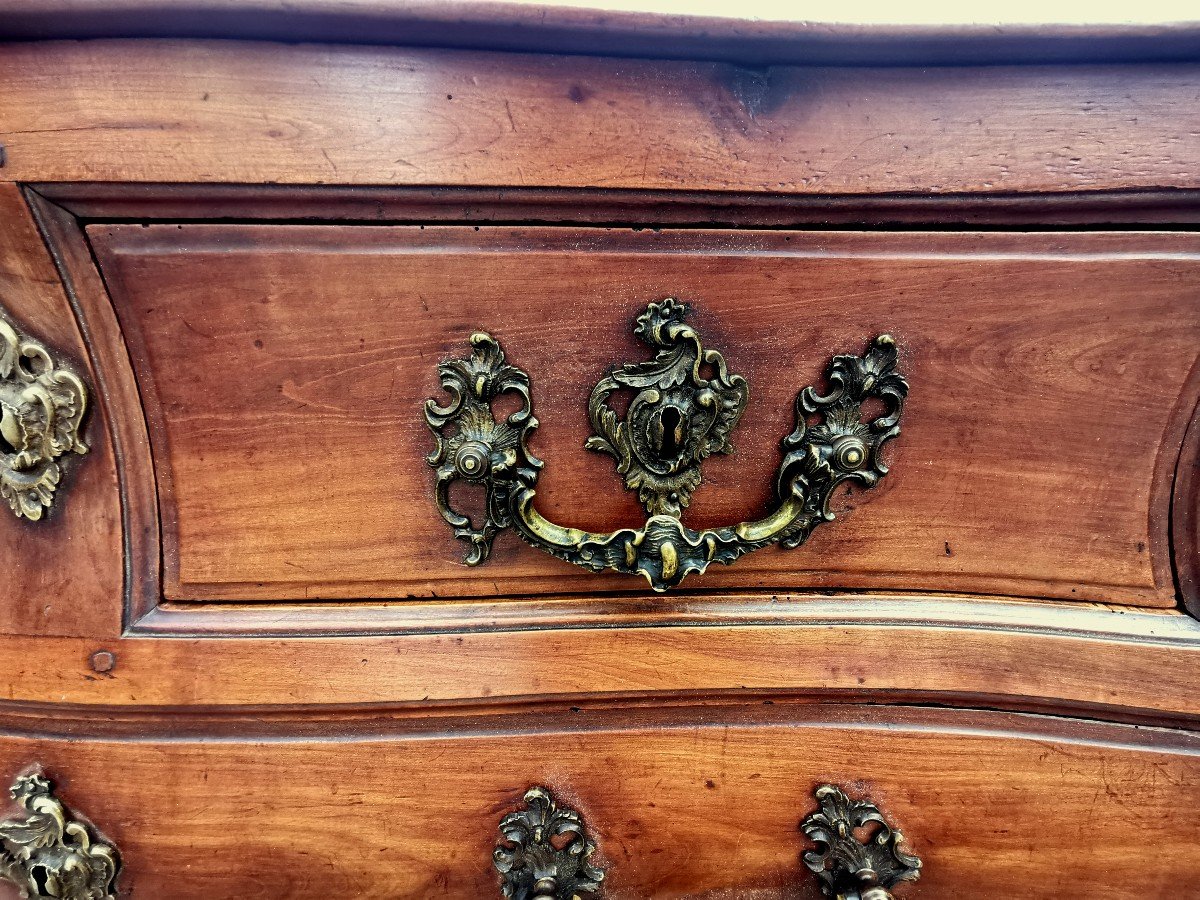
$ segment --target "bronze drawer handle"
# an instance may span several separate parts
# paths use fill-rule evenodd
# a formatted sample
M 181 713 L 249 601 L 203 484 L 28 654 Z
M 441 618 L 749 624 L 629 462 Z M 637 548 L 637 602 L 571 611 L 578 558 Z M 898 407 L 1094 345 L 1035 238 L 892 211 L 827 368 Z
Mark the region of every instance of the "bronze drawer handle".
M 653 361 L 627 364 L 603 377 L 591 394 L 589 412 L 594 432 L 586 447 L 613 456 L 628 488 L 636 490 L 649 518 L 643 527 L 600 534 L 558 525 L 544 518 L 533 506 L 541 463 L 525 445 L 538 424 L 532 413 L 529 375 L 507 361 L 499 343 L 485 332 L 471 335 L 471 357 L 445 361 L 438 367 L 443 388 L 452 395 L 447 405 L 427 400 L 425 417 L 438 442 L 428 461 L 436 470 L 436 501 L 443 518 L 470 547 L 465 563 L 477 566 L 487 558 L 495 535 L 509 526 L 534 547 L 586 568 L 643 575 L 656 592 L 678 585 L 689 573 L 702 573 L 712 561 L 728 564 L 745 554 L 775 543 L 790 549 L 802 544 L 818 524 L 835 518 L 826 505 L 835 487 L 848 480 L 869 488 L 889 471 L 879 455 L 884 442 L 896 436 L 909 385 L 897 369 L 897 348 L 890 335 L 876 336 L 863 356 L 835 355 L 826 372 L 829 392 L 823 396 L 808 386 L 796 397 L 796 429 L 782 440 L 783 459 L 776 476 L 777 507 L 762 519 L 696 532 L 679 520 L 701 478 L 700 465 L 709 455 L 733 451 L 728 439 L 748 400 L 746 379 L 730 373 L 720 352 L 704 349 L 697 332 L 683 321 L 689 307 L 670 297 L 646 307 L 633 332 L 657 352 Z M 486 520 L 479 526 L 450 506 L 449 486 L 460 478 L 486 489 Z M 522 408 L 500 420 L 492 413 L 491 401 L 508 392 L 520 399 Z M 623 419 L 607 404 L 610 395 L 623 387 L 636 392 Z M 885 407 L 878 417 L 864 422 L 862 405 L 875 398 Z
M 837 900 L 893 900 L 889 889 L 901 882 L 918 880 L 922 863 L 919 858 L 903 851 L 898 846 L 904 839 L 902 833 L 889 825 L 876 805 L 866 800 L 853 800 L 839 787 L 826 783 L 815 791 L 820 808 L 805 819 L 801 826 L 804 835 L 817 844 L 817 849 L 803 853 L 804 864 L 821 880 L 822 893 Z M 855 829 L 873 829 L 872 833 L 861 839 L 855 835 Z
M 43 344 L 18 332 L 5 318 L 0 318 L 0 484 L 0 494 L 17 516 L 37 521 L 51 505 L 61 476 L 59 458 L 68 453 L 85 454 L 89 449 L 81 437 L 81 425 L 87 408 L 88 392 L 82 380 L 68 369 L 56 363 Z
M 24 897 L 51 897 L 63 900 L 113 900 L 117 896 L 115 882 L 119 868 L 119 856 L 115 847 L 96 836 L 89 826 L 77 820 L 73 813 L 54 795 L 52 783 L 37 770 L 17 777 L 10 788 L 11 797 L 30 813 L 29 817 L 0 821 L 0 878 L 15 885 Z
M 502 896 L 515 900 L 573 900 L 597 891 L 604 878 L 604 871 L 589 861 L 596 845 L 589 839 L 580 815 L 568 807 L 558 805 L 545 787 L 531 787 L 524 796 L 525 808 L 503 816 L 499 826 L 501 839 L 493 853 L 493 864 L 500 875 Z

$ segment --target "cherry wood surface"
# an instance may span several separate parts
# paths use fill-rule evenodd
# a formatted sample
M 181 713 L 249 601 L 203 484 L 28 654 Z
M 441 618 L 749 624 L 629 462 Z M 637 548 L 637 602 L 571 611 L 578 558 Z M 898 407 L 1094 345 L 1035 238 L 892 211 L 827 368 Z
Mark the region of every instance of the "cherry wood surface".
M 589 187 L 752 191 L 794 194 L 1131 189 L 1200 186 L 1200 71 L 1194 65 L 934 68 L 775 68 L 768 75 L 719 63 L 667 62 L 348 46 L 290 46 L 253 42 L 116 40 L 0 45 L 0 143 L 7 149 L 0 179 L 22 181 L 130 181 Z
M 112 449 L 108 437 L 105 410 L 82 338 L 55 269 L 23 197 L 12 184 L 0 184 L 0 307 L 17 330 L 42 342 L 58 360 L 82 375 L 92 391 L 83 433 L 90 452 L 63 460 L 64 476 L 56 492 L 54 505 L 40 522 L 18 519 L 0 500 L 0 545 L 5 547 L 4 577 L 0 579 L 0 629 L 9 634 L 81 635 L 113 632 L 121 626 L 124 556 L 120 502 Z
M 605 898 L 816 899 L 798 825 L 826 780 L 878 802 L 926 863 L 922 879 L 896 898 L 1195 897 L 1200 760 L 1198 497 L 1200 84 L 1195 28 L 865 30 L 469 2 L 146 0 L 0 0 L 0 306 L 88 377 L 94 392 L 87 457 L 72 462 L 49 519 L 22 523 L 0 510 L 6 569 L 0 596 L 0 779 L 38 763 L 123 852 L 122 896 L 157 898 L 495 897 L 495 825 L 533 783 L 582 811 L 609 872 Z M 647 357 L 630 328 L 644 304 L 672 294 L 694 303 L 693 325 L 751 385 L 733 456 L 711 460 L 687 521 L 720 525 L 763 512 L 796 391 L 881 330 L 896 335 L 913 393 L 881 487 L 836 497 L 837 517 L 797 551 L 766 550 L 655 597 L 637 579 L 586 574 L 503 535 L 489 564 L 470 570 L 433 505 L 423 400 L 440 395 L 436 366 L 486 328 L 533 377 L 540 510 L 565 523 L 605 529 L 642 520 L 607 458 L 585 452 L 587 392 L 610 366 Z M 483 46 L 672 57 L 680 61 L 484 52 Z M 184 35 L 326 41 L 322 45 L 178 39 Z M 10 40 L 144 35 L 165 39 L 14 42 Z M 1072 58 L 1082 65 L 988 65 Z
M 502 713 L 514 705 L 605 703 L 628 694 L 654 702 L 681 695 L 695 702 L 745 691 L 810 697 L 851 696 L 886 703 L 911 698 L 957 706 L 992 706 L 1194 727 L 1200 714 L 1195 674 L 1200 663 L 1200 626 L 1187 615 L 1054 604 L 906 601 L 856 596 L 788 604 L 762 599 L 700 604 L 685 596 L 650 608 L 639 598 L 593 606 L 591 627 L 570 619 L 571 601 L 554 604 L 547 617 L 567 607 L 569 628 L 546 621 L 465 625 L 459 604 L 401 603 L 380 611 L 351 605 L 315 613 L 306 629 L 296 609 L 283 606 L 274 617 L 250 616 L 238 607 L 209 609 L 206 624 L 189 617 L 171 627 L 159 609 L 150 615 L 151 627 L 122 638 L 0 637 L 0 695 L 39 716 L 61 716 L 72 705 L 106 719 L 117 709 L 223 709 L 244 714 L 292 708 L 314 714 L 323 706 L 401 708 L 421 717 L 455 706 Z M 98 674 L 92 660 L 101 651 L 113 654 L 113 666 Z M 430 616 L 429 629 L 415 629 L 408 623 Z
M 581 812 L 607 871 L 604 896 L 616 900 L 655 898 L 818 898 L 816 883 L 799 861 L 806 844 L 798 823 L 815 808 L 815 786 L 831 781 L 878 803 L 925 863 L 920 881 L 896 892 L 904 898 L 1194 897 L 1195 847 L 1191 811 L 1200 799 L 1200 745 L 1194 735 L 1005 714 L 860 707 L 754 707 L 709 712 L 668 708 L 512 718 L 502 723 L 441 722 L 409 735 L 382 721 L 365 732 L 334 727 L 323 739 L 293 736 L 284 728 L 264 739 L 172 739 L 152 724 L 138 741 L 82 735 L 67 741 L 7 728 L 0 740 L 0 770 L 13 774 L 36 759 L 60 782 L 63 799 L 98 823 L 123 852 L 127 895 L 170 898 L 499 897 L 491 859 L 500 816 L 517 807 L 526 788 L 540 783 Z
M 690 589 L 825 587 L 968 592 L 1159 606 L 1176 604 L 1166 535 L 1171 481 L 1183 429 L 1196 403 L 1192 375 L 1200 323 L 1185 301 L 1200 285 L 1196 238 L 1186 235 L 851 234 L 573 229 L 97 225 L 88 229 L 125 332 L 149 417 L 164 523 L 164 593 L 168 599 L 252 600 L 528 594 L 637 589 L 626 576 L 593 576 L 503 536 L 486 565 L 470 569 L 433 503 L 423 399 L 439 396 L 437 360 L 466 353 L 471 332 L 490 329 L 531 377 L 539 430 L 532 449 L 548 462 L 537 492 L 542 513 L 563 524 L 603 531 L 641 521 L 636 496 L 624 490 L 608 459 L 585 451 L 587 393 L 609 367 L 648 356 L 630 332 L 643 304 L 669 295 L 695 301 L 694 325 L 751 384 L 751 403 L 734 438 L 735 454 L 711 460 L 686 518 L 698 526 L 724 525 L 763 514 L 798 388 L 816 381 L 832 353 L 861 351 L 875 333 L 894 333 L 913 389 L 889 475 L 877 489 L 838 500 L 839 516 L 797 551 L 767 550 L 693 579 Z
M 110 612 L 110 627 L 82 631 L 95 637 L 111 638 L 160 600 L 161 557 L 158 505 L 144 412 L 132 377 L 127 347 L 90 250 L 73 215 L 26 188 L 24 198 L 45 239 L 45 251 L 53 259 L 77 320 L 87 335 L 87 351 L 91 358 L 98 404 L 103 406 L 116 465 L 124 536 L 123 570 L 126 579 L 122 596 L 105 596 L 104 605 Z

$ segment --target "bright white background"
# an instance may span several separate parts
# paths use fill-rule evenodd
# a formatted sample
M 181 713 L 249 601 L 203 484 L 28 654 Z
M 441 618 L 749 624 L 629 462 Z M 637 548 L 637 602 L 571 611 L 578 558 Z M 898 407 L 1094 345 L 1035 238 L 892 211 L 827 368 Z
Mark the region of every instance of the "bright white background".
M 598 10 L 615 10 L 797 22 L 865 24 L 1139 24 L 1173 23 L 1200 20 L 1200 0 L 1007 0 L 1003 2 L 979 0 L 886 0 L 826 0 L 820 3 L 809 0 L 545 0 L 549 5 Z

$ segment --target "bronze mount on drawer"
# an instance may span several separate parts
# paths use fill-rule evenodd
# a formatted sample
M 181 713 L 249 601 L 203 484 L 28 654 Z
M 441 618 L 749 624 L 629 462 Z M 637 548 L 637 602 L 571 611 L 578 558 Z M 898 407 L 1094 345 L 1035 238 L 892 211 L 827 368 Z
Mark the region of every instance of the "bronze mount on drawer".
M 52 784 L 37 767 L 15 778 L 10 794 L 30 815 L 0 822 L 0 880 L 16 885 L 23 897 L 49 897 L 64 900 L 115 900 L 120 858 L 116 848 L 98 836 L 54 795 Z M 499 875 L 501 895 L 509 900 L 575 900 L 598 893 L 605 878 L 604 868 L 591 858 L 597 849 L 578 811 L 557 802 L 547 787 L 533 786 L 524 793 L 524 807 L 504 815 L 499 824 L 500 838 L 493 852 L 493 866 Z M 899 882 L 918 879 L 922 860 L 898 848 L 904 837 L 887 823 L 879 808 L 868 800 L 852 799 L 839 787 L 825 783 L 814 791 L 820 808 L 802 821 L 801 830 L 818 848 L 803 854 L 804 865 L 819 878 L 823 894 L 839 900 L 893 900 L 888 890 Z
M 820 880 L 823 894 L 838 900 L 892 900 L 890 889 L 898 883 L 918 880 L 922 863 L 919 858 L 900 849 L 904 836 L 888 824 L 878 807 L 870 801 L 852 799 L 839 787 L 827 783 L 816 789 L 815 794 L 820 808 L 805 819 L 801 826 L 803 832 L 818 848 L 804 853 L 803 862 Z
M 441 385 L 452 395 L 446 406 L 427 400 L 425 416 L 438 444 L 427 460 L 436 470 L 436 497 L 439 510 L 458 538 L 470 544 L 467 565 L 478 565 L 488 557 L 495 535 L 511 526 L 532 546 L 593 571 L 611 570 L 644 576 L 656 592 L 676 586 L 690 573 L 703 573 L 712 561 L 728 565 L 743 555 L 775 543 L 791 550 L 803 543 L 820 523 L 835 518 L 827 503 L 836 486 L 851 480 L 869 489 L 889 471 L 881 458 L 883 443 L 896 436 L 909 384 L 897 369 L 897 345 L 889 335 L 876 336 L 862 356 L 834 356 L 826 373 L 829 391 L 825 396 L 808 386 L 796 398 L 796 428 L 782 440 L 783 459 L 776 476 L 777 507 L 762 519 L 696 532 L 681 523 L 680 516 L 701 481 L 701 465 L 708 456 L 733 451 L 729 438 L 748 401 L 748 382 L 729 371 L 721 353 L 704 348 L 696 331 L 684 321 L 689 307 L 672 297 L 649 305 L 636 321 L 634 333 L 657 352 L 654 360 L 626 364 L 599 380 L 588 401 L 593 434 L 586 447 L 613 456 L 628 488 L 636 490 L 649 518 L 643 527 L 600 534 L 557 525 L 540 515 L 533 505 L 541 462 L 525 446 L 538 423 L 532 414 L 530 375 L 508 362 L 498 342 L 485 332 L 471 335 L 472 356 L 440 364 Z M 480 527 L 450 505 L 449 486 L 461 479 L 486 488 L 486 519 Z M 521 408 L 500 420 L 493 411 L 493 401 L 508 392 L 519 398 Z M 609 397 L 622 388 L 635 392 L 623 419 L 608 404 Z M 864 403 L 879 400 L 884 408 L 880 416 L 864 421 Z
M 823 894 L 836 900 L 893 900 L 890 889 L 899 883 L 918 880 L 922 863 L 919 858 L 900 849 L 904 835 L 889 825 L 877 805 L 865 799 L 853 799 L 837 785 L 823 784 L 814 791 L 820 809 L 805 817 L 800 829 L 817 847 L 803 854 L 804 864 L 819 880 Z M 557 802 L 546 787 L 532 786 L 524 795 L 525 807 L 502 817 L 499 827 L 501 838 L 493 853 L 493 864 L 500 877 L 501 895 L 508 900 L 580 900 L 600 890 L 606 872 L 590 858 L 597 849 L 578 812 Z
M 16 777 L 10 789 L 11 797 L 29 813 L 27 817 L 0 822 L 0 879 L 16 885 L 22 897 L 49 897 L 64 900 L 113 900 L 117 895 L 115 883 L 121 862 L 116 847 L 98 837 L 55 796 L 52 783 L 37 770 Z
M 575 810 L 557 803 L 546 788 L 535 785 L 524 794 L 525 808 L 505 815 L 498 826 L 502 837 L 493 854 L 493 864 L 500 876 L 502 896 L 511 900 L 567 900 L 598 891 L 606 873 L 589 860 L 596 848 L 586 831 L 581 816 Z
M 20 333 L 0 313 L 0 466 L 0 494 L 18 518 L 39 520 L 51 505 L 62 474 L 59 458 L 69 453 L 83 454 L 89 451 L 81 436 L 82 422 L 87 409 L 88 391 L 83 381 L 67 368 L 57 363 L 42 343 Z

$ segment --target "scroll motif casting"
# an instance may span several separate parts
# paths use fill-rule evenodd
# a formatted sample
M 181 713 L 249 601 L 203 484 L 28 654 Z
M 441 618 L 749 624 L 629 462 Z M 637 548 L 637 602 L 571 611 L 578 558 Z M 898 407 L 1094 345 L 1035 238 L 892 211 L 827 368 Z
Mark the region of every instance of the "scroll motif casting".
M 806 818 L 801 827 L 805 835 L 817 845 L 817 850 L 804 852 L 804 863 L 821 881 L 822 893 L 837 900 L 893 900 L 889 889 L 901 882 L 918 880 L 922 860 L 898 848 L 904 839 L 901 832 L 890 827 L 877 806 L 867 800 L 853 800 L 837 786 L 826 784 L 816 789 L 816 796 L 820 809 Z M 873 833 L 861 839 L 855 835 L 855 829 L 871 829 Z
M 909 385 L 897 370 L 897 347 L 889 335 L 876 336 L 862 356 L 838 355 L 829 363 L 825 395 L 808 386 L 796 398 L 796 429 L 782 441 L 783 459 L 776 476 L 776 508 L 762 519 L 696 532 L 679 520 L 701 478 L 700 465 L 710 454 L 730 452 L 729 435 L 740 419 L 749 395 L 746 380 L 729 372 L 721 353 L 704 349 L 696 332 L 683 321 L 688 306 L 672 298 L 650 305 L 638 319 L 634 332 L 658 352 L 652 361 L 621 366 L 596 384 L 588 406 L 595 433 L 585 446 L 612 456 L 628 488 L 637 490 L 649 516 L 644 526 L 602 534 L 561 526 L 544 518 L 533 506 L 541 464 L 526 445 L 538 423 L 532 414 L 529 375 L 507 362 L 499 343 L 485 332 L 471 335 L 471 357 L 446 361 L 439 368 L 443 388 L 452 396 L 446 405 L 428 400 L 425 416 L 437 442 L 428 462 L 436 469 L 436 501 L 443 517 L 470 549 L 465 562 L 474 566 L 486 560 L 496 534 L 509 527 L 536 548 L 591 570 L 643 575 L 657 592 L 678 585 L 690 573 L 702 573 L 713 562 L 728 564 L 743 555 L 774 543 L 790 549 L 802 544 L 820 522 L 834 520 L 827 503 L 838 485 L 850 481 L 869 488 L 889 471 L 881 458 L 883 443 L 896 436 Z M 449 487 L 460 479 L 482 486 L 486 494 L 485 516 L 479 526 L 450 506 Z M 501 420 L 492 413 L 492 401 L 505 393 L 516 395 L 521 408 Z M 623 419 L 609 406 L 609 398 L 620 388 L 636 391 Z M 874 419 L 863 420 L 863 404 L 872 399 L 880 401 L 884 412 Z
M 59 458 L 68 453 L 85 454 L 89 449 L 81 437 L 81 425 L 87 408 L 88 392 L 82 380 L 72 372 L 56 364 L 47 349 L 37 341 L 21 335 L 4 319 L 0 318 L 0 481 L 0 494 L 18 517 L 39 520 L 51 505 L 62 474 Z
M 704 349 L 696 332 L 682 321 L 687 307 L 670 297 L 659 304 L 652 304 L 636 321 L 634 333 L 658 351 L 654 361 L 627 364 L 599 381 L 589 399 L 589 417 L 596 434 L 585 443 L 587 448 L 612 455 L 629 488 L 639 492 L 639 498 L 649 515 L 679 516 L 701 480 L 700 464 L 713 453 L 730 453 L 734 449 L 727 439 L 743 413 L 749 395 L 745 378 L 729 374 L 722 354 Z M 622 421 L 607 403 L 610 396 L 622 387 L 637 390 Z M 706 363 L 715 370 L 712 379 L 701 376 L 701 368 Z
M 0 877 L 14 884 L 24 897 L 60 898 L 64 900 L 113 900 L 117 896 L 115 882 L 119 867 L 119 857 L 115 847 L 94 837 L 87 826 L 77 821 L 63 803 L 54 796 L 51 783 L 39 773 L 18 776 L 10 790 L 12 797 L 31 814 L 27 818 L 0 822 Z
M 605 873 L 588 860 L 596 847 L 587 837 L 581 817 L 573 810 L 557 805 L 546 788 L 533 787 L 524 794 L 525 809 L 506 815 L 500 822 L 501 841 L 495 849 L 493 857 L 495 868 L 500 873 L 502 895 L 511 900 L 574 900 L 599 889 Z

